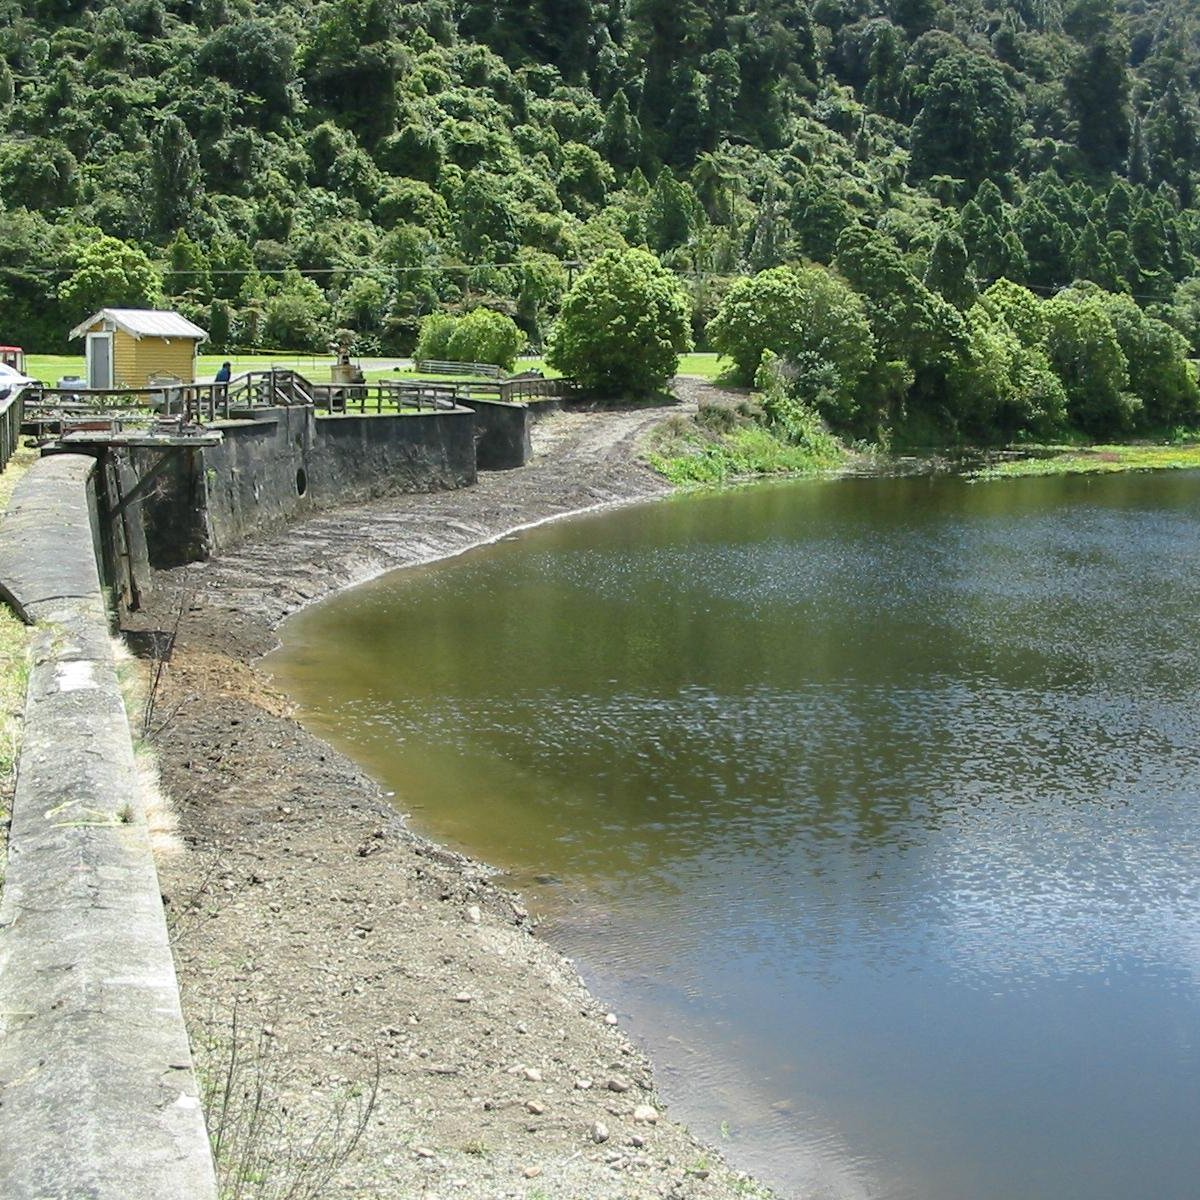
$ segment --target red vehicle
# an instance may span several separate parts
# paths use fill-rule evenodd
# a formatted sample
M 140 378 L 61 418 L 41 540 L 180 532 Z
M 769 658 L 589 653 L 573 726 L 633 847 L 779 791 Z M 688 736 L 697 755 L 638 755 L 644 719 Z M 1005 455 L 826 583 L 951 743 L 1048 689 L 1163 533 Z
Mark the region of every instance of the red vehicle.
M 22 347 L 0 345 L 0 364 L 8 366 L 23 375 L 24 373 L 25 358 Z

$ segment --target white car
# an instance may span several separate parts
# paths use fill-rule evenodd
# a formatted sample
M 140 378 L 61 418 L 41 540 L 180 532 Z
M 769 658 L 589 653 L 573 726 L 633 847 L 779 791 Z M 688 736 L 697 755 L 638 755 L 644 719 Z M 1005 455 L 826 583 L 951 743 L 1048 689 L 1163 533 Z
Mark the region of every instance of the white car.
M 0 402 L 18 394 L 26 387 L 36 382 L 36 381 L 6 364 L 0 363 Z

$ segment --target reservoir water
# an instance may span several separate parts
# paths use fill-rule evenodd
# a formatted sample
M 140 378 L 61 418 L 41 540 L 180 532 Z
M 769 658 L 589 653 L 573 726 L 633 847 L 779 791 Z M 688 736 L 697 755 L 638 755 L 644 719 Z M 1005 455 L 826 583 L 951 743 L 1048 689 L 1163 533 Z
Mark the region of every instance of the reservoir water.
M 1195 1200 L 1200 1176 L 1200 476 L 1169 473 L 970 484 L 952 478 L 799 482 L 668 501 L 541 528 L 450 561 L 394 574 L 294 617 L 270 666 L 314 727 L 384 781 L 417 828 L 499 866 L 532 898 L 546 930 L 653 1056 L 672 1111 L 786 1195 L 843 1200 Z

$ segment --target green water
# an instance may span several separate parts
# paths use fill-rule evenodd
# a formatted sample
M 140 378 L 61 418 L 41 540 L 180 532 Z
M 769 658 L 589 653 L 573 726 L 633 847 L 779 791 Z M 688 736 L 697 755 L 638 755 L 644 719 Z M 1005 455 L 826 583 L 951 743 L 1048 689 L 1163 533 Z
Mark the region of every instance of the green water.
M 553 937 L 653 1054 L 674 1110 L 788 1195 L 899 1200 L 1191 1200 L 1200 1177 L 1200 818 L 1200 477 L 1171 474 L 967 484 L 947 479 L 808 482 L 681 499 L 542 528 L 449 562 L 398 573 L 293 618 L 271 666 L 317 728 L 384 780 L 418 828 L 500 866 L 533 895 Z

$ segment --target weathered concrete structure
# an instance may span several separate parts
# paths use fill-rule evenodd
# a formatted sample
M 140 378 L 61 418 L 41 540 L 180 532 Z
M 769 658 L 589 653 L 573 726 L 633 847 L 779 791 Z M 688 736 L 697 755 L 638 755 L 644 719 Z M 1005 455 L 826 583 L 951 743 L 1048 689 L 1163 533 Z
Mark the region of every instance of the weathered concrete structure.
M 210 557 L 231 547 L 253 533 L 318 509 L 387 492 L 427 491 L 470 486 L 476 479 L 473 413 L 463 408 L 390 416 L 316 417 L 310 407 L 257 408 L 247 420 L 222 423 L 220 444 L 179 450 L 167 464 L 152 447 L 130 452 L 135 475 L 140 479 L 158 468 L 152 499 L 143 505 L 150 563 L 159 568 Z
M 117 679 L 93 536 L 95 461 L 87 456 L 63 455 L 40 461 L 19 484 L 0 532 L 0 577 L 37 623 L 0 924 L 0 1197 L 17 1200 L 216 1200 L 216 1183 L 182 1016 L 157 877 L 143 815 L 130 730 Z

